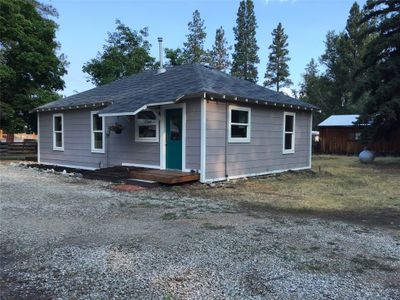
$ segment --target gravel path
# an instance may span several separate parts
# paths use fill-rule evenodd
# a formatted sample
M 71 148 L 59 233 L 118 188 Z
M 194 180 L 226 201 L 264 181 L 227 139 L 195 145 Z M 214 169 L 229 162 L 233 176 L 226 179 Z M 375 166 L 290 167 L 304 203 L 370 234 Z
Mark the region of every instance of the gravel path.
M 322 219 L 255 211 L 244 211 L 234 203 L 196 198 L 183 198 L 161 189 L 146 190 L 130 193 L 113 191 L 107 183 L 46 173 L 0 163 L 0 265 L 0 299 L 175 299 L 266 299 L 400 299 L 400 231 L 388 228 L 369 227 Z

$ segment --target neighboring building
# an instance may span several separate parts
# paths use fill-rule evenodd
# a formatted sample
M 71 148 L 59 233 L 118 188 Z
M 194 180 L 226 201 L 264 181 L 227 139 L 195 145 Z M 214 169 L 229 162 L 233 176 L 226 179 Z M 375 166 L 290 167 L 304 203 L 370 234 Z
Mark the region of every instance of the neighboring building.
M 38 158 L 40 163 L 80 168 L 93 169 L 120 165 L 199 172 L 201 182 L 208 182 L 294 170 L 311 168 L 311 136 L 312 110 L 318 109 L 312 105 L 234 77 L 200 64 L 174 66 L 159 70 L 146 71 L 36 108 L 38 115 L 39 141 Z
M 360 138 L 363 127 L 369 125 L 361 125 L 355 124 L 360 116 L 358 115 L 332 115 L 318 125 L 319 129 L 320 151 L 321 153 L 330 154 L 343 154 L 352 155 L 357 154 L 363 150 L 364 146 L 360 141 Z M 388 140 L 382 140 L 369 145 L 367 147 L 373 150 L 379 154 L 396 154 L 400 153 L 400 136 L 397 132 Z

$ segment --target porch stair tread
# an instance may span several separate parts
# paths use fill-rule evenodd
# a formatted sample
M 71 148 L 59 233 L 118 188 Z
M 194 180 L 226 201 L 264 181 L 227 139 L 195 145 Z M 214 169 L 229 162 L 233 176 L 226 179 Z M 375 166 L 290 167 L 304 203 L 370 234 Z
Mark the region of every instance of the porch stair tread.
M 170 170 L 145 169 L 143 168 L 134 168 L 129 170 L 129 177 L 131 178 L 148 180 L 155 181 L 165 184 L 176 184 L 188 182 L 198 181 L 201 176 L 197 173 L 185 172 Z

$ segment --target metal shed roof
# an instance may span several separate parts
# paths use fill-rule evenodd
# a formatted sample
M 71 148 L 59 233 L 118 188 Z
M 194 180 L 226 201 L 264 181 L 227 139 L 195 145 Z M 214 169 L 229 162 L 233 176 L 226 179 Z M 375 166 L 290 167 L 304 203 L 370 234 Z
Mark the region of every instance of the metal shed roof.
M 345 127 L 353 126 L 355 125 L 354 123 L 358 120 L 359 116 L 360 115 L 333 115 L 329 117 L 318 125 L 320 127 L 340 126 Z

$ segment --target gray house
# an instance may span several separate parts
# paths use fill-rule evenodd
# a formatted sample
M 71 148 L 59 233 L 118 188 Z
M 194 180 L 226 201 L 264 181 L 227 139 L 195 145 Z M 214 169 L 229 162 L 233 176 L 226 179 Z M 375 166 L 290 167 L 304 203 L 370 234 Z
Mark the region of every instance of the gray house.
M 200 64 L 192 64 L 147 71 L 47 104 L 37 108 L 39 141 L 38 148 L 39 163 L 86 169 L 95 169 L 119 165 L 161 169 L 173 169 L 200 172 L 200 182 L 207 182 L 311 168 L 311 135 L 312 111 L 318 108 L 312 105 L 234 77 Z

